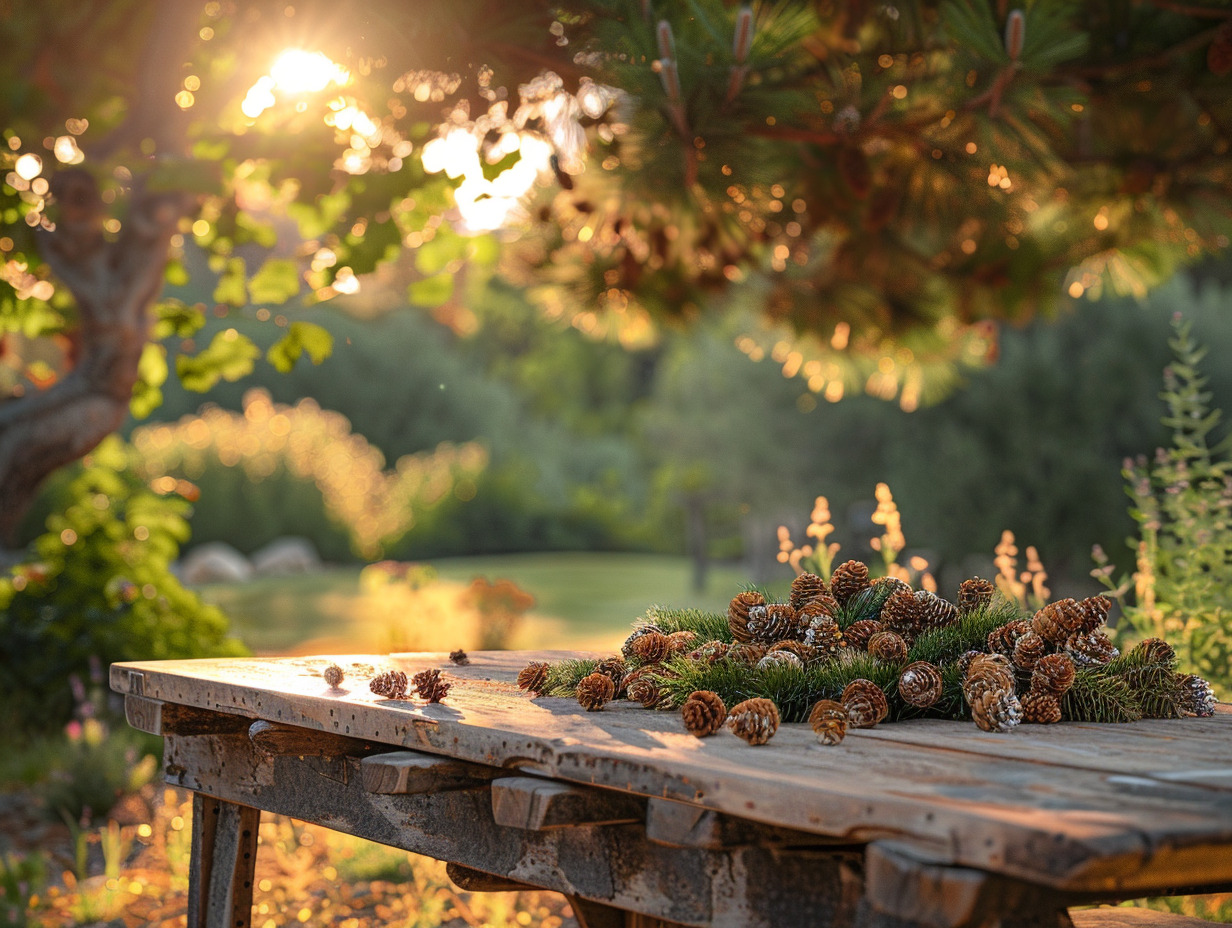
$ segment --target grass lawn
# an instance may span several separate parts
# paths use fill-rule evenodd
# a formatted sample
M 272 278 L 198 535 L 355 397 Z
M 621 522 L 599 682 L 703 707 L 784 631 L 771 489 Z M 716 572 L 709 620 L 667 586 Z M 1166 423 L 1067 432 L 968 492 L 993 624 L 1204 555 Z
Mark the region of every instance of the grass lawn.
M 474 647 L 473 631 L 461 621 L 457 597 L 473 578 L 510 579 L 534 596 L 536 603 L 510 638 L 511 647 L 613 648 L 624 639 L 632 622 L 652 605 L 724 611 L 729 600 L 747 580 L 736 568 L 718 567 L 712 571 L 706 593 L 697 595 L 690 588 L 690 564 L 688 559 L 637 554 L 585 553 L 547 553 L 447 559 L 429 562 L 438 572 L 440 581 L 412 596 L 404 591 L 362 591 L 359 567 L 332 568 L 307 576 L 259 579 L 243 584 L 201 587 L 201 595 L 231 615 L 234 633 L 258 654 L 357 653 Z

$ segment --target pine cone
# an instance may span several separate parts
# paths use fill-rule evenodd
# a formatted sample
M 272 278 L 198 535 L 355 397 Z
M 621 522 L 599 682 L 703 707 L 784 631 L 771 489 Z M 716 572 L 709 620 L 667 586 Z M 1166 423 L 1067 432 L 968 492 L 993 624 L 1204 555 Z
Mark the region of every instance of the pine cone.
M 894 632 L 905 638 L 913 637 L 920 627 L 919 604 L 910 588 L 894 592 L 883 605 L 879 619 L 886 630 Z
M 629 699 L 641 703 L 644 708 L 650 709 L 663 707 L 669 699 L 669 694 L 664 690 L 663 683 L 666 675 L 659 668 L 654 672 L 637 675 L 635 679 L 630 679 L 626 687 L 626 694 Z
M 519 688 L 535 695 L 542 695 L 548 673 L 549 665 L 545 662 L 534 661 L 530 663 L 518 673 L 517 684 Z
M 370 681 L 369 688 L 373 692 L 388 699 L 405 699 L 408 681 L 405 673 L 400 671 L 388 671 L 377 676 Z
M 1068 638 L 1064 645 L 1064 651 L 1070 655 L 1078 667 L 1103 666 L 1121 653 L 1102 630 L 1089 633 L 1075 633 Z
M 871 728 L 886 718 L 889 712 L 888 701 L 884 692 L 872 681 L 862 678 L 853 679 L 845 688 L 840 701 L 847 711 L 849 727 L 860 728 Z
M 579 704 L 588 711 L 598 711 L 614 698 L 616 688 L 611 678 L 601 673 L 596 672 L 582 678 L 578 683 L 576 689 L 576 697 Z
M 844 630 L 843 635 L 849 648 L 867 650 L 868 641 L 876 633 L 883 630 L 883 624 L 876 620 L 858 620 L 850 625 Z
M 803 642 L 817 651 L 819 657 L 831 657 L 841 652 L 846 646 L 845 636 L 838 624 L 832 618 L 825 616 L 817 616 L 812 618 L 802 634 Z
M 628 667 L 622 657 L 612 656 L 598 661 L 594 668 L 594 672 L 601 673 L 610 678 L 619 692 Z
M 806 604 L 818 598 L 827 591 L 824 581 L 821 577 L 812 573 L 806 572 L 796 576 L 791 585 L 789 596 L 789 603 L 798 610 Z
M 836 745 L 842 742 L 845 736 L 847 727 L 847 711 L 841 703 L 824 699 L 817 702 L 811 709 L 808 720 L 820 743 L 827 745 Z
M 1080 628 L 1084 620 L 1084 610 L 1074 599 L 1068 598 L 1047 604 L 1036 613 L 1031 621 L 1032 629 L 1049 643 L 1061 646 L 1069 636 Z
M 871 586 L 868 569 L 864 563 L 856 560 L 848 560 L 834 569 L 831 576 L 830 587 L 831 593 L 840 604 L 845 605 L 852 597 Z
M 842 608 L 834 597 L 828 592 L 822 592 L 818 597 L 805 604 L 797 610 L 797 620 L 801 625 L 805 625 L 814 618 L 821 617 L 834 618 Z
M 976 576 L 963 581 L 959 586 L 957 607 L 961 614 L 973 612 L 990 604 L 995 592 L 995 584 L 991 581 Z
M 339 688 L 344 678 L 344 672 L 340 666 L 335 663 L 328 666 L 323 672 L 323 676 L 325 681 L 331 688 L 335 689 Z
M 900 663 L 906 660 L 908 649 L 907 643 L 901 635 L 893 631 L 879 631 L 869 639 L 867 649 L 869 654 L 888 663 Z
M 1029 631 L 1016 640 L 1011 656 L 1011 661 L 1016 669 L 1026 672 L 1032 671 L 1041 657 L 1045 655 L 1047 648 L 1047 642 L 1033 631 Z
M 1007 659 L 1000 655 L 984 655 L 973 660 L 963 683 L 964 696 L 969 704 L 974 704 L 978 697 L 990 691 L 1006 690 L 1012 693 L 1015 687 L 1015 680 L 1012 668 Z
M 1111 606 L 1111 600 L 1106 596 L 1098 595 L 1083 599 L 1079 604 L 1082 611 L 1082 623 L 1079 628 L 1079 632 L 1088 633 L 1094 632 L 1105 626 Z
M 1132 650 L 1129 655 L 1133 660 L 1151 664 L 1162 664 L 1169 668 L 1174 667 L 1176 662 L 1176 653 L 1174 648 L 1164 640 L 1159 638 L 1148 638 L 1138 643 Z
M 656 663 L 668 658 L 671 646 L 668 636 L 661 632 L 650 632 L 633 640 L 630 645 L 633 656 L 643 663 Z
M 1037 663 L 1032 673 L 1030 691 L 1050 694 L 1059 697 L 1063 696 L 1073 683 L 1076 671 L 1074 660 L 1065 652 L 1043 656 Z
M 679 630 L 668 635 L 668 656 L 672 657 L 685 654 L 697 644 L 698 640 L 697 634 L 690 630 Z
M 745 591 L 736 595 L 730 602 L 728 609 L 728 621 L 735 642 L 747 642 L 752 640 L 752 636 L 748 629 L 749 612 L 751 608 L 765 604 L 764 596 L 756 591 Z
M 802 669 L 804 665 L 800 657 L 795 653 L 784 650 L 771 650 L 757 662 L 756 667 L 761 670 L 771 669 L 777 667 L 788 667 Z
M 1200 717 L 1212 717 L 1218 701 L 1209 682 L 1199 676 L 1191 674 L 1181 675 L 1178 682 L 1182 712 Z
M 898 693 L 907 704 L 920 708 L 927 708 L 935 704 L 941 697 L 943 688 L 942 674 L 936 666 L 926 661 L 917 661 L 908 665 L 899 677 L 898 686 Z
M 663 633 L 661 629 L 657 626 L 652 624 L 645 624 L 634 629 L 621 646 L 621 654 L 626 660 L 630 659 L 634 656 L 633 645 L 635 641 L 644 636 L 654 633 Z
M 768 645 L 781 640 L 798 637 L 799 627 L 795 609 L 788 603 L 769 603 L 750 607 L 747 628 L 753 641 Z
M 958 616 L 958 610 L 956 606 L 928 590 L 920 590 L 913 593 L 916 601 L 916 610 L 915 614 L 918 631 L 926 631 L 946 626 L 956 620 Z
M 465 665 L 469 664 L 469 658 L 466 652 L 462 649 L 458 649 L 450 652 L 449 657 L 450 661 L 456 665 Z
M 1020 701 L 1023 715 L 1023 721 L 1032 724 L 1053 724 L 1059 722 L 1062 716 L 1060 697 L 1045 693 L 1032 691 L 1021 697 Z
M 992 630 L 987 636 L 986 645 L 990 652 L 1004 655 L 1008 658 L 1012 656 L 1016 643 L 1022 636 L 1031 631 L 1031 625 L 1025 621 L 1015 620 Z
M 415 674 L 412 681 L 419 696 L 430 703 L 439 703 L 448 693 L 452 685 L 440 679 L 440 671 L 436 669 L 428 669 Z
M 971 702 L 972 718 L 982 730 L 990 732 L 1007 732 L 1013 729 L 1022 721 L 1023 711 L 1020 701 L 1011 689 L 991 689 L 976 695 Z
M 800 641 L 787 640 L 776 643 L 768 650 L 767 655 L 779 651 L 786 651 L 795 655 L 805 667 L 819 658 L 818 649 Z
M 688 660 L 712 664 L 725 658 L 729 649 L 728 643 L 715 640 L 702 644 L 687 654 Z
M 735 663 L 749 665 L 755 665 L 767 652 L 766 646 L 752 642 L 731 645 L 727 652 L 727 659 Z
M 985 652 L 974 650 L 968 650 L 959 656 L 955 662 L 959 670 L 961 678 L 965 680 L 970 671 L 970 668 L 976 659 L 986 656 Z
M 681 713 L 686 730 L 691 734 L 700 738 L 716 733 L 727 718 L 727 711 L 721 698 L 712 691 L 700 690 L 690 694 L 682 706 Z
M 752 698 L 739 703 L 730 710 L 726 723 L 732 732 L 752 745 L 760 745 L 766 743 L 776 732 L 780 722 L 779 712 L 776 706 L 771 700 L 763 698 Z

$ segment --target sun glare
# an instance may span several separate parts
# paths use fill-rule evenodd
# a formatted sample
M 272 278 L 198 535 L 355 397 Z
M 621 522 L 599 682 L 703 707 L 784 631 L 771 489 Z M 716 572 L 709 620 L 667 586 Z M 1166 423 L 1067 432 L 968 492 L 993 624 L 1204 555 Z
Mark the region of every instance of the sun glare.
M 289 49 L 282 52 L 275 60 L 270 70 L 270 75 L 274 80 L 276 88 L 290 94 L 320 92 L 331 84 L 344 85 L 349 79 L 349 72 L 322 53 L 298 49 Z

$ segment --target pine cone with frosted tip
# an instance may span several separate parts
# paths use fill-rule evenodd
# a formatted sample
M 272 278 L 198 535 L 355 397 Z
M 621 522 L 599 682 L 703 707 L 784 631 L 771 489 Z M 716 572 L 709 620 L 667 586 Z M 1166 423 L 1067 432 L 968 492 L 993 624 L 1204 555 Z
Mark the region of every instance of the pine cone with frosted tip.
M 972 718 L 981 729 L 988 732 L 1004 733 L 1011 730 L 1021 723 L 1023 716 L 1022 705 L 1012 689 L 991 689 L 977 695 L 971 702 Z
M 986 641 L 987 648 L 990 652 L 1001 654 L 1007 657 L 1011 657 L 1018 640 L 1033 629 L 1028 622 L 1021 620 L 1014 620 L 992 630 L 988 635 Z
M 533 661 L 520 671 L 517 678 L 517 684 L 519 688 L 534 695 L 542 695 L 546 682 L 549 666 L 546 662 Z
M 1075 663 L 1067 653 L 1057 653 L 1044 656 L 1037 663 L 1032 673 L 1030 691 L 1050 694 L 1060 698 L 1072 686 L 1076 672 Z
M 1012 668 L 1007 659 L 1000 655 L 984 655 L 983 657 L 974 659 L 963 682 L 963 692 L 968 704 L 974 704 L 978 698 L 992 691 L 1007 691 L 1012 693 L 1015 688 L 1015 679 Z
M 962 614 L 973 612 L 990 604 L 996 589 L 994 582 L 978 577 L 973 577 L 961 582 L 959 587 L 957 599 L 957 610 Z
M 848 647 L 867 651 L 868 642 L 874 634 L 883 630 L 882 624 L 876 620 L 858 620 L 847 627 L 843 632 Z
M 1020 698 L 1024 722 L 1032 724 L 1054 724 L 1060 721 L 1062 717 L 1062 712 L 1060 698 L 1051 694 L 1031 691 Z
M 721 728 L 727 716 L 727 710 L 721 698 L 711 691 L 699 690 L 692 693 L 686 698 L 681 710 L 682 717 L 686 730 L 691 734 L 700 738 L 713 734 Z
M 1032 629 L 1049 643 L 1062 647 L 1067 638 L 1082 626 L 1085 614 L 1081 605 L 1070 597 L 1047 604 L 1035 613 L 1031 621 Z
M 1199 676 L 1192 674 L 1181 675 L 1178 683 L 1182 711 L 1200 717 L 1212 717 L 1218 701 L 1209 682 Z
M 974 650 L 968 650 L 958 657 L 955 662 L 959 670 L 961 676 L 964 681 L 970 670 L 970 668 L 974 661 L 985 656 L 985 652 Z
M 1011 656 L 1011 661 L 1016 669 L 1026 672 L 1032 671 L 1038 662 L 1047 652 L 1047 643 L 1038 635 L 1031 630 L 1016 640 Z
M 440 671 L 436 669 L 428 669 L 415 674 L 412 681 L 419 696 L 430 703 L 439 703 L 445 698 L 451 688 L 451 684 L 440 679 Z
M 662 629 L 655 625 L 650 623 L 640 626 L 634 629 L 621 646 L 621 654 L 626 660 L 630 659 L 634 656 L 633 645 L 635 641 L 644 636 L 654 633 L 663 634 Z
M 730 709 L 726 724 L 731 731 L 751 745 L 760 745 L 766 743 L 775 733 L 780 723 L 780 716 L 776 705 L 771 700 L 763 698 L 752 698 L 738 703 Z
M 618 692 L 621 688 L 622 682 L 627 672 L 627 667 L 623 657 L 613 656 L 598 661 L 594 668 L 594 672 L 601 673 L 611 678 Z
M 755 665 L 767 652 L 766 646 L 753 642 L 733 644 L 727 651 L 727 659 L 737 664 Z
M 837 701 L 823 699 L 817 702 L 810 711 L 808 722 L 822 745 L 837 745 L 844 740 L 847 727 L 847 709 Z
M 770 650 L 757 662 L 756 667 L 763 670 L 779 667 L 788 667 L 798 669 L 802 669 L 804 665 L 802 659 L 796 654 L 790 651 L 782 650 Z
M 1121 653 L 1105 632 L 1096 631 L 1089 633 L 1076 633 L 1068 637 L 1064 644 L 1064 651 L 1069 654 L 1077 666 L 1084 667 L 1103 666 Z
M 632 641 L 630 645 L 633 656 L 644 663 L 657 663 L 669 657 L 671 646 L 668 635 L 661 632 L 650 632 Z
M 815 618 L 834 618 L 842 608 L 834 597 L 828 592 L 823 592 L 816 598 L 806 603 L 797 609 L 797 620 L 802 626 L 807 624 Z
M 831 576 L 830 587 L 831 593 L 840 604 L 845 605 L 852 597 L 871 586 L 868 568 L 864 563 L 857 560 L 848 560 L 834 569 Z
M 1083 599 L 1079 604 L 1082 611 L 1082 623 L 1078 630 L 1083 633 L 1092 633 L 1105 626 L 1112 602 L 1108 596 L 1098 595 Z
M 757 591 L 750 590 L 739 593 L 729 602 L 728 613 L 729 627 L 736 642 L 748 642 L 754 639 L 748 628 L 749 612 L 753 607 L 765 605 L 765 597 Z
M 867 649 L 869 654 L 888 663 L 899 663 L 907 659 L 908 645 L 902 636 L 895 632 L 886 630 L 878 632 L 869 639 Z
M 880 613 L 880 620 L 886 631 L 892 631 L 906 639 L 914 636 L 921 627 L 918 602 L 913 592 L 909 589 L 895 591 L 885 602 Z
M 406 699 L 408 681 L 406 673 L 399 671 L 388 671 L 377 676 L 370 681 L 369 687 L 372 692 L 388 699 Z
M 816 661 L 819 657 L 817 648 L 811 646 L 801 641 L 791 640 L 784 640 L 776 643 L 768 649 L 767 656 L 777 651 L 786 651 L 795 655 L 804 666 Z
M 323 676 L 325 681 L 331 688 L 335 689 L 339 688 L 344 678 L 344 672 L 340 666 L 335 663 L 328 666 L 323 672 Z
M 747 630 L 753 641 L 767 645 L 782 640 L 797 637 L 800 630 L 796 610 L 788 603 L 768 603 L 767 604 L 752 606 L 749 611 Z
M 706 642 L 690 651 L 687 656 L 689 660 L 712 664 L 727 657 L 729 645 L 722 641 L 714 640 Z
M 616 688 L 611 678 L 601 673 L 593 673 L 579 680 L 576 689 L 576 697 L 579 704 L 588 711 L 598 711 L 615 697 Z
M 871 681 L 864 678 L 857 678 L 846 685 L 840 701 L 847 711 L 849 728 L 871 728 L 885 719 L 889 711 L 888 701 L 883 690 Z
M 846 637 L 836 621 L 826 616 L 817 616 L 812 618 L 802 634 L 803 643 L 812 648 L 821 656 L 830 657 L 838 654 L 847 646 Z
M 958 616 L 958 610 L 956 606 L 938 595 L 928 590 L 918 590 L 913 595 L 916 601 L 915 617 L 917 629 L 921 632 L 943 627 L 955 621 Z
M 941 671 L 934 665 L 925 661 L 917 661 L 908 665 L 900 675 L 897 688 L 900 696 L 910 705 L 920 708 L 927 708 L 935 704 L 942 697 L 943 681 Z
M 823 579 L 816 574 L 805 572 L 795 577 L 791 585 L 788 600 L 791 605 L 798 610 L 808 603 L 819 598 L 823 594 L 828 592 Z

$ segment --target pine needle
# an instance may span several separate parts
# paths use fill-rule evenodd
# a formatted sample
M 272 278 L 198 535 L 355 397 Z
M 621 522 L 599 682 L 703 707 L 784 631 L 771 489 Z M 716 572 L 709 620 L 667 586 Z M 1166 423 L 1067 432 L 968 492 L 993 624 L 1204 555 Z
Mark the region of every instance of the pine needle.
M 939 666 L 953 661 L 969 650 L 985 651 L 988 633 L 1012 621 L 1021 618 L 1022 614 L 1016 605 L 1000 601 L 964 614 L 951 624 L 921 634 L 912 645 L 908 654 L 908 661 L 924 660 Z
M 1097 670 L 1079 670 L 1071 687 L 1062 698 L 1062 719 L 1068 721 L 1097 722 L 1127 722 L 1140 720 L 1143 716 L 1141 705 L 1127 681 L 1121 677 L 1101 673 Z
M 572 697 L 576 695 L 576 687 L 582 678 L 594 672 L 598 661 L 587 659 L 566 659 L 549 666 L 542 694 L 549 696 Z
M 686 630 L 697 634 L 699 643 L 715 640 L 729 643 L 733 640 L 727 615 L 695 609 L 675 609 L 651 606 L 639 622 L 638 626 L 655 625 L 665 633 Z

